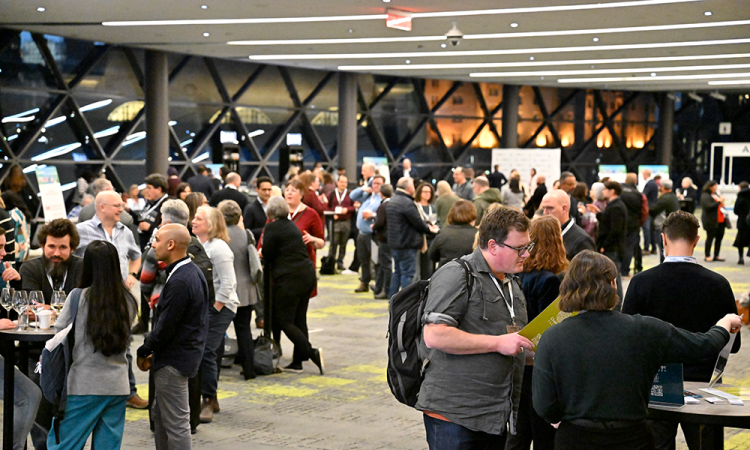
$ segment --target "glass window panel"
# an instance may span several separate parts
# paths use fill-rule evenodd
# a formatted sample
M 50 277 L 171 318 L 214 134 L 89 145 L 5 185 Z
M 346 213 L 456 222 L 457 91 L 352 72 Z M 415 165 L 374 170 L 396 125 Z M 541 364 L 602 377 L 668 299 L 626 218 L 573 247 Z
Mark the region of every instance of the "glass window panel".
M 472 85 L 463 83 L 435 113 L 436 115 L 451 116 L 484 117 L 484 115 Z M 445 95 L 445 91 L 442 95 L 431 95 L 427 97 L 428 106 L 433 109 L 435 105 Z M 450 88 L 453 83 L 449 81 L 442 82 Z M 426 86 L 431 86 L 432 82 L 428 81 Z
M 23 31 L 14 40 L 0 55 L 0 66 L 3 70 L 0 74 L 0 81 L 3 86 L 22 86 L 28 88 L 58 88 L 57 84 L 53 78 L 51 72 L 47 67 L 36 43 L 29 32 Z M 59 42 L 61 38 L 53 38 L 55 42 L 48 45 L 56 61 L 60 61 L 65 58 L 65 41 Z
M 420 92 L 415 92 L 413 84 L 409 80 L 403 79 L 401 83 L 396 84 L 389 92 L 373 109 L 373 113 L 382 114 L 397 114 L 401 115 L 416 114 L 421 114 L 422 112 L 419 107 L 418 95 L 424 95 Z M 379 95 L 387 86 L 387 83 L 379 83 L 376 87 L 376 91 Z
M 521 146 L 525 145 L 525 143 L 529 141 L 538 128 L 542 125 L 542 120 L 520 120 L 518 124 L 518 145 Z
M 541 112 L 536 102 L 534 93 L 532 87 L 524 86 L 520 88 L 519 97 L 519 119 L 524 120 L 541 120 L 542 116 Z
M 144 106 L 144 102 L 139 100 L 133 101 L 124 100 L 120 98 L 111 98 L 87 95 L 80 95 L 75 98 L 80 109 L 83 113 L 100 145 L 105 148 L 119 131 L 120 127 L 125 125 L 130 121 L 134 119 Z M 47 123 L 55 123 L 65 118 L 65 116 L 57 116 Z
M 131 98 L 141 98 L 145 95 L 123 49 L 112 47 L 107 52 L 93 67 L 74 89 L 76 94 L 94 93 L 108 94 Z M 139 70 L 143 71 L 142 63 Z M 139 50 L 133 49 L 136 54 Z
M 232 61 L 220 59 L 214 59 L 213 62 L 230 97 L 233 97 L 253 73 L 257 70 L 260 65 L 248 62 Z M 271 69 L 269 66 L 263 70 Z
M 334 113 L 330 111 L 325 111 L 307 110 L 306 112 L 307 116 L 311 121 L 319 137 L 328 151 L 332 149 L 338 138 L 338 113 Z
M 0 113 L 3 117 L 0 121 L 0 129 L 14 151 L 23 139 L 19 139 L 25 132 L 38 128 L 37 120 L 40 110 L 46 110 L 45 106 L 54 99 L 57 95 L 50 95 L 44 92 L 30 91 L 9 91 L 5 90 L 0 92 Z
M 38 136 L 36 140 L 32 142 L 28 149 L 22 156 L 25 159 L 30 159 L 40 164 L 44 161 L 66 160 L 69 161 L 85 161 L 93 159 L 101 160 L 101 156 L 93 148 L 89 140 L 84 138 L 82 143 L 77 136 L 85 136 L 84 132 L 77 134 L 74 132 L 75 122 L 68 117 L 68 120 L 56 126 L 45 128 L 45 131 Z
M 180 102 L 203 103 L 222 104 L 223 102 L 215 83 L 207 68 L 203 58 L 196 57 L 192 57 L 169 84 L 169 94 L 170 102 Z
M 237 103 L 244 106 L 278 107 L 287 108 L 293 108 L 294 106 L 285 85 L 277 68 L 272 66 L 267 66 L 261 73 L 247 92 L 239 99 Z
M 145 160 L 146 154 L 146 135 L 145 126 L 142 121 L 133 131 L 132 133 L 127 136 L 123 142 L 121 147 L 114 159 L 124 161 L 132 161 Z M 142 178 L 138 183 L 138 184 L 142 183 Z M 119 174 L 122 171 L 118 171 Z
M 119 178 L 122 182 L 124 188 L 127 189 L 133 184 L 138 185 L 142 185 L 147 174 L 145 165 L 125 165 L 113 163 L 113 167 Z M 142 142 L 145 149 L 145 141 Z M 113 184 L 118 185 L 113 180 Z M 111 179 L 113 177 L 109 176 L 107 177 Z
M 324 78 L 327 73 L 323 71 L 299 68 L 287 68 L 301 103 L 307 98 Z M 317 103 L 318 96 L 317 95 L 310 105 L 322 106 Z M 332 79 L 327 82 L 332 83 L 336 77 Z

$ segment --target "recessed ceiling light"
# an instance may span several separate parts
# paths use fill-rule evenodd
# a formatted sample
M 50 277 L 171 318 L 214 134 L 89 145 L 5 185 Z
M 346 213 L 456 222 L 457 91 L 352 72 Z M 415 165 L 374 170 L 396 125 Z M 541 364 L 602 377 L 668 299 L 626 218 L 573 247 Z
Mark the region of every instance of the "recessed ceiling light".
M 595 46 L 557 47 L 535 48 L 522 48 L 508 49 L 459 51 L 441 52 L 439 56 L 484 56 L 541 53 L 554 53 L 585 52 L 611 50 L 625 50 L 667 48 L 704 47 L 708 46 L 738 44 L 745 44 L 750 43 L 750 38 L 735 39 L 668 42 L 653 42 L 638 44 L 615 44 Z M 431 57 L 438 55 L 434 52 L 398 52 L 394 53 L 368 53 L 332 54 L 291 54 L 269 55 L 250 55 L 248 59 L 255 60 L 309 60 L 338 59 L 369 59 Z
M 711 11 L 707 11 L 703 13 L 705 14 L 703 15 L 708 16 L 712 16 L 712 12 Z
M 418 13 L 412 13 L 412 18 L 448 17 L 508 14 L 550 12 L 590 10 L 659 5 L 695 2 L 700 0 L 633 0 L 621 2 L 564 5 L 540 7 L 526 7 L 514 8 L 456 11 L 442 11 Z M 207 19 L 197 20 L 181 20 L 123 21 L 111 21 L 101 22 L 105 26 L 147 26 L 180 25 L 238 24 L 287 23 L 324 22 L 341 21 L 382 20 L 387 18 L 387 14 L 370 14 L 368 15 L 284 17 L 264 18 Z
M 430 64 L 414 64 L 407 67 L 402 64 L 384 65 L 346 65 L 338 66 L 338 70 L 370 71 L 381 70 L 419 70 L 485 68 L 535 67 L 544 66 L 591 65 L 590 68 L 595 68 L 595 64 L 619 64 L 653 62 L 691 61 L 704 60 L 743 59 L 750 58 L 750 53 L 736 53 L 731 54 L 692 55 L 676 56 L 597 59 L 564 60 L 531 62 L 525 61 L 520 61 L 496 63 L 452 63 Z
M 593 42 L 598 42 L 599 40 L 599 38 L 598 37 L 594 37 L 593 40 Z
M 412 62 L 410 60 L 406 60 L 405 62 L 406 64 L 410 64 Z
M 652 76 L 650 77 L 655 77 L 658 75 L 654 72 L 653 71 L 650 75 Z
M 514 23 L 516 22 L 512 23 L 509 25 L 513 28 L 517 28 L 518 27 L 518 23 Z
M 46 8 L 42 7 L 38 7 L 36 10 L 39 12 L 45 12 L 46 10 Z
M 532 61 L 535 59 L 534 55 L 533 57 L 532 55 L 529 59 Z
M 389 3 L 392 1 L 390 0 L 383 0 L 384 3 Z
M 443 43 L 441 44 L 441 48 L 446 48 L 447 46 L 447 44 Z
M 201 9 L 205 9 L 204 10 L 208 9 L 208 5 L 201 5 Z
M 203 35 L 205 37 L 209 37 L 210 35 L 210 33 L 206 32 L 204 32 Z
M 353 29 L 349 29 L 348 32 L 349 33 L 353 33 L 354 30 Z

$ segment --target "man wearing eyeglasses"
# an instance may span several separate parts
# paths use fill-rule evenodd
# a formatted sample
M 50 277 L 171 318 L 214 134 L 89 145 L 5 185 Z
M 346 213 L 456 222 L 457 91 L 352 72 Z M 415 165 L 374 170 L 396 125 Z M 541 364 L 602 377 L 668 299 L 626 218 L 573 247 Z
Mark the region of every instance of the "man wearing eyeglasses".
M 429 448 L 504 448 L 508 430 L 514 435 L 525 359 L 533 343 L 516 333 L 527 324 L 526 304 L 521 287 L 514 274 L 522 271 L 524 261 L 535 246 L 528 234 L 529 220 L 521 211 L 505 208 L 499 208 L 486 214 L 479 228 L 479 246 L 473 253 L 462 258 L 471 266 L 472 287 L 470 292 L 464 268 L 456 261 L 444 265 L 431 278 L 423 318 L 423 342 L 420 346 L 420 357 L 429 360 L 416 406 L 423 414 Z

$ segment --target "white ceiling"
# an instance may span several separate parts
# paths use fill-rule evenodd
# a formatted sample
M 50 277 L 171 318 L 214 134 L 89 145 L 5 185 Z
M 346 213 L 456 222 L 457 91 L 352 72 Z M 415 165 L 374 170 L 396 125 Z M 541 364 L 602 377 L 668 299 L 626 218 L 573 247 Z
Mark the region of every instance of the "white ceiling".
M 705 91 L 750 90 L 750 1 L 744 0 L 506 0 L 392 0 L 389 4 L 379 0 L 160 0 L 97 1 L 65 0 L 17 0 L 3 4 L 0 25 L 75 38 L 199 55 L 249 61 L 249 56 L 274 64 L 333 70 L 346 66 L 365 66 L 348 70 L 396 75 L 561 87 L 587 87 L 603 89 Z M 275 45 L 227 45 L 229 41 L 391 38 L 424 37 L 432 40 L 405 42 L 306 43 Z M 101 22 L 175 20 L 249 19 L 237 24 L 214 24 L 103 26 Z M 388 7 L 414 12 L 412 32 L 387 29 L 383 15 Z M 454 20 L 465 36 L 456 48 L 444 40 L 433 40 L 449 31 Z M 520 11 L 513 8 L 565 7 L 580 6 L 575 10 Z M 326 21 L 288 23 L 295 18 L 307 19 L 324 16 L 338 16 Z M 475 35 L 504 33 L 503 38 L 469 39 Z M 491 77 L 471 78 L 471 73 L 496 72 Z M 247 23 L 277 17 L 276 23 Z M 552 35 L 522 35 L 528 33 L 553 31 Z M 446 12 L 433 18 L 423 15 L 435 12 Z M 363 21 L 340 16 L 365 16 Z M 709 85 L 714 81 L 725 81 L 728 85 Z M 460 69 L 444 65 L 462 63 Z M 501 63 L 517 63 L 500 67 Z

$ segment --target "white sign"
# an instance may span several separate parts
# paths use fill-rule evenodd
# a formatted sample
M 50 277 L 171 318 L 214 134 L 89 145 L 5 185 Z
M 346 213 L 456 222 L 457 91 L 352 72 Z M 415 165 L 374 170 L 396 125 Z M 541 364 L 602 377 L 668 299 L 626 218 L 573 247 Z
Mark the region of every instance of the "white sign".
M 363 157 L 363 163 L 369 162 L 375 164 L 375 173 L 381 175 L 385 178 L 385 184 L 390 184 L 390 173 L 388 163 L 388 159 L 385 157 Z
M 561 171 L 560 166 L 561 151 L 559 148 L 555 149 L 501 149 L 497 148 L 492 150 L 492 164 L 490 172 L 494 172 L 495 165 L 499 165 L 498 170 L 509 179 L 511 170 L 516 169 L 520 174 L 522 180 L 529 188 L 531 196 L 536 186 L 529 186 L 530 174 L 531 168 L 535 169 L 538 175 L 542 175 L 546 177 L 545 183 L 549 191 L 552 190 L 552 186 L 555 180 L 559 179 Z
M 60 218 L 64 219 L 67 217 L 65 205 L 61 187 L 56 167 L 52 166 L 41 166 L 35 170 L 39 187 L 40 194 L 43 206 L 44 215 L 46 223 Z
M 723 156 L 728 157 L 732 156 L 737 157 L 746 156 L 750 156 L 750 143 L 728 143 L 718 144 L 715 145 L 723 147 Z
M 731 127 L 731 122 L 721 122 L 719 125 L 719 134 L 722 135 L 731 135 L 731 131 L 732 125 Z

